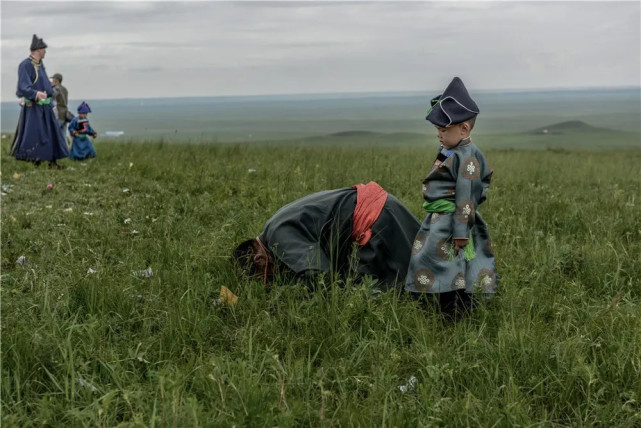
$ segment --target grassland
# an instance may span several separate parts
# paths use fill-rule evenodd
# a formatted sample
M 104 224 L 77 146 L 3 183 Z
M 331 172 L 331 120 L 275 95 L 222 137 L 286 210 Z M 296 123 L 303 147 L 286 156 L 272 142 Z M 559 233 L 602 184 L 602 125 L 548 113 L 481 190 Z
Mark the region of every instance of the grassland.
M 367 284 L 340 285 L 324 282 L 313 296 L 296 284 L 277 284 L 271 288 L 235 276 L 226 258 L 236 242 L 259 233 L 265 220 L 281 205 L 311 192 L 375 180 L 405 203 L 421 220 L 421 182 L 433 154 L 433 147 L 353 147 L 133 144 L 97 143 L 98 158 L 88 163 L 67 163 L 64 171 L 14 161 L 2 147 L 2 224 L 2 426 L 178 426 L 639 426 L 641 422 L 641 277 L 640 175 L 641 151 L 548 150 L 528 151 L 488 149 L 484 151 L 496 172 L 488 201 L 480 209 L 489 224 L 502 278 L 500 295 L 466 319 L 453 323 L 443 319 L 435 309 L 419 309 L 400 292 L 371 297 Z M 241 298 L 235 307 L 214 306 L 222 284 Z M 154 276 L 144 278 L 135 273 L 151 267 Z M 414 375 L 416 387 L 400 391 Z

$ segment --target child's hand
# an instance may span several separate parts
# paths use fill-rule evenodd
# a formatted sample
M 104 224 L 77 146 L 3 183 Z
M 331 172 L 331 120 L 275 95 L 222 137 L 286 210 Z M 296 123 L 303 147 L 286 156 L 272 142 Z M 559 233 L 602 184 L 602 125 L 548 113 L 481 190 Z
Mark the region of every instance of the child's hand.
M 79 134 L 78 133 L 77 131 L 73 131 L 71 135 L 74 137 L 75 137 Z
M 98 133 L 94 131 L 94 133 L 92 134 L 94 138 L 97 138 L 98 134 Z
M 458 256 L 459 250 L 463 248 L 469 243 L 469 239 L 467 238 L 454 238 L 454 243 L 455 247 L 454 252 L 455 252 L 455 256 Z

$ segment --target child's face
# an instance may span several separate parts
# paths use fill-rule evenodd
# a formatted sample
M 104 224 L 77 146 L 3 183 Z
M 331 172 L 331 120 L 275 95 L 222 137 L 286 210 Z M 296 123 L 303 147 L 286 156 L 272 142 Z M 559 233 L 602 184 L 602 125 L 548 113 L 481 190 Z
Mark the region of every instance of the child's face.
M 87 117 L 87 113 L 78 113 L 78 117 L 82 119 L 83 119 Z
M 460 140 L 467 137 L 466 133 L 461 125 L 463 124 L 456 124 L 448 127 L 435 126 L 438 132 L 438 138 L 440 143 L 446 148 L 451 148 L 457 145 Z

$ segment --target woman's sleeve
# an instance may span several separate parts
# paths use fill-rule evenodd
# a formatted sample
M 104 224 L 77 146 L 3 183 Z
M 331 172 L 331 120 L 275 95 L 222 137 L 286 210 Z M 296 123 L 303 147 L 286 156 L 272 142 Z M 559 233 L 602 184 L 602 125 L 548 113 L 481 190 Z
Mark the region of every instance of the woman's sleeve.
M 37 91 L 33 84 L 33 80 L 35 76 L 30 73 L 29 70 L 33 70 L 33 65 L 29 62 L 24 62 L 19 66 L 18 73 L 18 84 L 17 93 L 16 93 L 18 97 L 23 97 L 29 100 L 35 101 L 37 96 Z

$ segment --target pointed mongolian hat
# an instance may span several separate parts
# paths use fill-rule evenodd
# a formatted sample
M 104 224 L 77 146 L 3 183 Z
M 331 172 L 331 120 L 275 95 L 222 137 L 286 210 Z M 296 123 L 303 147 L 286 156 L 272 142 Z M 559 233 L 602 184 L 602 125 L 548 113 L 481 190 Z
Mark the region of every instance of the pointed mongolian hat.
M 91 110 L 88 104 L 87 104 L 83 101 L 79 106 L 77 110 L 77 112 L 83 114 L 90 113 L 91 111 Z
M 425 119 L 437 126 L 444 127 L 460 123 L 473 118 L 479 113 L 479 108 L 469 94 L 462 81 L 459 77 L 454 77 L 451 82 L 442 94 L 432 99 Z
M 31 51 L 47 48 L 47 44 L 44 42 L 42 38 L 38 38 L 36 34 L 33 34 L 32 40 L 30 48 Z

